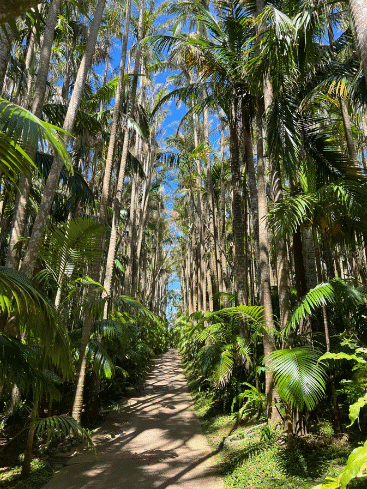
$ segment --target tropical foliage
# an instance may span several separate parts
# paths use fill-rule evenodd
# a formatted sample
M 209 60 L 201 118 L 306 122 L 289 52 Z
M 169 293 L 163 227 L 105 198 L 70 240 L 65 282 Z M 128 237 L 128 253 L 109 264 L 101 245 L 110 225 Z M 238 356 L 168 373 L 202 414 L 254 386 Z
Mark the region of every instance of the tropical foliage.
M 26 406 L 29 431 L 22 475 L 29 475 L 34 439 L 50 444 L 50 435 L 87 434 L 80 425 L 96 423 L 103 409 L 126 393 L 130 385 L 140 385 L 151 358 L 171 346 L 178 347 L 189 371 L 221 412 L 236 412 L 237 422 L 267 422 L 264 432 L 270 440 L 275 426 L 287 431 L 288 443 L 313 431 L 315 417 L 331 423 L 337 435 L 346 430 L 357 444 L 356 424 L 366 426 L 367 260 L 366 100 L 367 62 L 363 36 L 365 21 L 357 2 L 215 0 L 162 2 L 103 0 L 88 2 L 51 0 L 0 12 L 0 395 L 4 430 L 11 430 L 21 406 Z M 367 445 L 355 446 L 343 473 L 326 487 L 343 487 L 365 471 Z

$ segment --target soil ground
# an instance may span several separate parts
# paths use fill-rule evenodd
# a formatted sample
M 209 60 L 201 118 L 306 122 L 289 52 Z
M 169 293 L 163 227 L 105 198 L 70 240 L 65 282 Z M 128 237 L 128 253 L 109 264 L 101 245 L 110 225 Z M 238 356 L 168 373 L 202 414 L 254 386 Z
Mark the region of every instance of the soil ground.
M 132 398 L 122 406 L 121 411 L 112 412 L 93 437 L 98 453 L 97 460 L 89 450 L 75 455 L 64 468 L 59 471 L 43 489 L 224 489 L 223 481 L 215 474 L 217 470 L 215 456 L 202 433 L 199 420 L 194 410 L 192 399 L 188 391 L 178 352 L 172 349 L 156 359 L 146 382 L 145 388 L 141 395 Z

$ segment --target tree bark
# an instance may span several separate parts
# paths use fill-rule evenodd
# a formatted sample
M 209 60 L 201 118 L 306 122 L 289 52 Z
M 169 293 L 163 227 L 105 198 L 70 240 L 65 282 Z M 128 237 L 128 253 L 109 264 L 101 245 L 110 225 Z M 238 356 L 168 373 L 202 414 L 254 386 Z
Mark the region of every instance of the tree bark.
M 8 25 L 3 25 L 0 29 L 0 95 L 2 95 L 5 77 L 10 58 L 12 46 L 12 41 L 14 36 L 12 31 Z M 6 30 L 7 34 L 5 34 L 4 29 Z
M 38 412 L 38 401 L 34 401 L 32 407 L 30 423 L 26 445 L 26 449 L 24 454 L 24 458 L 21 475 L 22 479 L 25 479 L 29 477 L 31 469 L 32 454 L 33 448 L 33 443 L 35 431 Z
M 207 195 L 207 214 L 208 228 L 209 258 L 209 266 L 211 281 L 213 310 L 217 310 L 219 307 L 219 303 L 217 295 L 219 291 L 218 269 L 217 258 L 217 246 L 218 236 L 215 218 L 215 209 L 212 171 L 210 157 L 210 153 L 209 149 L 206 153 L 206 159 Z M 209 123 L 208 108 L 204 109 L 203 119 L 204 139 L 207 146 L 209 147 L 210 143 L 209 138 Z
M 267 210 L 267 201 L 265 177 L 265 166 L 263 146 L 263 123 L 262 119 L 264 111 L 262 104 L 259 103 L 259 107 L 257 115 L 257 169 L 258 191 L 259 232 L 259 263 L 260 289 L 260 301 L 264 308 L 264 317 L 263 340 L 265 367 L 268 367 L 265 373 L 265 392 L 267 404 L 267 416 L 268 422 L 272 423 L 277 419 L 273 400 L 273 393 L 274 389 L 272 373 L 269 368 L 269 355 L 275 348 L 273 332 L 274 326 L 271 292 L 269 256 L 269 246 L 266 222 Z
M 362 67 L 365 79 L 367 84 L 367 0 L 349 0 L 351 11 L 352 18 L 355 29 L 355 32 L 357 40 L 357 44 L 361 60 Z
M 247 281 L 247 273 L 245 265 L 244 235 L 245 231 L 244 226 L 244 209 L 242 193 L 242 179 L 237 128 L 237 103 L 234 99 L 232 106 L 229 126 L 231 141 L 230 150 L 231 148 L 231 170 L 232 176 L 231 180 L 232 198 L 232 227 L 234 247 L 234 255 L 233 262 L 235 290 L 237 294 L 237 298 L 238 304 L 246 304 L 248 300 Z
M 107 153 L 105 167 L 102 190 L 100 208 L 100 222 L 105 225 L 107 216 L 107 206 L 110 193 L 110 182 L 117 137 L 122 94 L 124 83 L 125 67 L 127 54 L 128 40 L 131 12 L 131 0 L 127 0 L 125 8 L 125 22 L 119 71 L 119 77 L 115 95 L 115 102 L 113 112 L 110 137 Z

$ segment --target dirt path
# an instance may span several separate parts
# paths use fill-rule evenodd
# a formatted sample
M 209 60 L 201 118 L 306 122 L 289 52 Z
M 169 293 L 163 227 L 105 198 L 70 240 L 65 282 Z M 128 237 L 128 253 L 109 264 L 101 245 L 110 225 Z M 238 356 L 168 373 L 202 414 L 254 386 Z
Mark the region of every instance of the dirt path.
M 88 451 L 72 458 L 66 467 L 60 470 L 43 489 L 162 489 L 224 489 L 223 482 L 216 475 L 215 459 L 201 430 L 200 423 L 195 413 L 178 354 L 174 349 L 157 358 L 147 381 L 145 390 L 141 396 L 130 399 L 121 412 L 112 412 L 94 437 L 98 452 L 98 459 L 94 460 L 93 455 Z

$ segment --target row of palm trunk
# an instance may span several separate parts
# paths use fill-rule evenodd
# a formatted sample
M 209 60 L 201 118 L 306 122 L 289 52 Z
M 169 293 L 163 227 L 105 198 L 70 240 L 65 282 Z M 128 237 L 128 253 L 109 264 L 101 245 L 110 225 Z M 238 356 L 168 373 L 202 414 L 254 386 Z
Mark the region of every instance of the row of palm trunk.
M 266 147 L 267 131 L 266 119 L 273 97 L 270 78 L 264 76 L 262 95 L 246 98 L 233 91 L 231 101 L 225 113 L 224 127 L 229 137 L 222 131 L 221 176 L 215 193 L 207 157 L 204 166 L 208 167 L 204 176 L 201 159 L 197 161 L 196 192 L 191 189 L 188 205 L 191 210 L 190 227 L 182 246 L 185 254 L 181 267 L 182 299 L 182 310 L 190 315 L 200 310 L 218 310 L 221 306 L 231 304 L 227 292 L 234 292 L 236 304 L 261 303 L 264 309 L 263 349 L 266 371 L 265 386 L 268 422 L 273 423 L 279 419 L 275 408 L 276 396 L 268 363 L 269 356 L 276 347 L 276 330 L 285 328 L 291 315 L 290 286 L 295 287 L 298 300 L 319 283 L 332 279 L 336 276 L 348 278 L 349 269 L 341 267 L 339 258 L 332 258 L 326 235 L 318 232 L 313 223 L 300 227 L 289 237 L 273 236 L 268 224 L 268 206 L 282 201 L 283 195 L 282 183 L 288 178 L 283 175 L 279 162 L 264 156 L 270 152 Z M 352 171 L 360 172 L 351 126 L 351 122 L 346 99 L 342 94 L 339 101 L 347 152 Z M 362 2 L 350 1 L 363 68 L 367 44 L 358 25 L 365 22 L 367 11 Z M 194 135 L 199 131 L 206 142 L 205 136 L 208 132 L 208 116 L 204 109 L 202 120 L 193 117 Z M 330 375 L 336 431 L 340 431 L 340 424 L 333 371 Z M 357 283 L 364 282 L 363 267 L 352 260 L 350 268 Z M 326 306 L 322 310 L 326 350 L 330 351 L 330 337 Z M 225 164 L 224 153 L 228 146 L 231 180 L 228 186 L 224 180 Z M 301 332 L 312 343 L 312 324 L 306 321 Z M 276 308 L 278 312 L 278 328 L 275 327 L 272 296 L 276 290 Z M 267 25 L 259 24 L 257 34 L 259 43 Z M 257 14 L 261 16 L 265 2 L 257 0 Z M 231 258 L 228 259 L 227 233 L 230 229 Z M 294 340 L 289 338 L 282 346 L 290 349 Z M 329 44 L 333 48 L 333 32 L 332 27 L 329 31 Z M 365 242 L 361 241 L 359 251 L 364 253 Z M 246 325 L 242 325 L 241 333 L 246 337 Z M 225 222 L 230 216 L 230 225 L 226 227 Z M 196 147 L 198 138 L 194 138 Z M 229 200 L 224 196 L 229 193 Z M 340 248 L 339 253 L 346 252 Z

